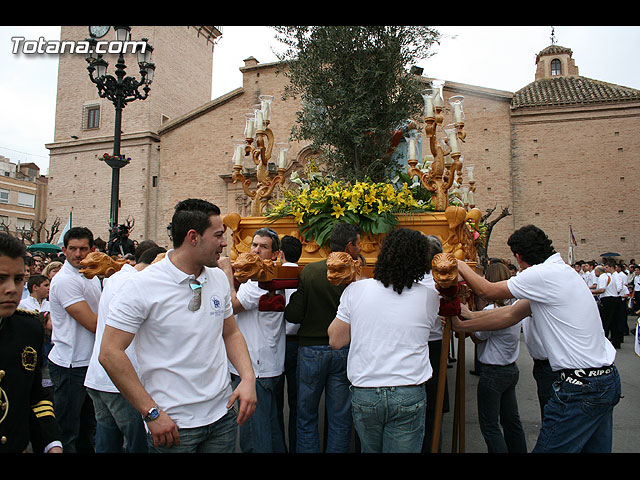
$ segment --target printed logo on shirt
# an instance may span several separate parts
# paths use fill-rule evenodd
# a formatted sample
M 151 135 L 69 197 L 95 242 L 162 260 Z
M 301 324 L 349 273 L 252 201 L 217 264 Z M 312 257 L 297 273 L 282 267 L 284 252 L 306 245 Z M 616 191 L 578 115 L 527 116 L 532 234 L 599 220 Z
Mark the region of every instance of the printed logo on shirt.
M 213 315 L 218 316 L 223 314 L 224 312 L 223 303 L 220 297 L 219 297 L 215 295 L 211 295 L 210 300 L 211 310 L 210 315 Z

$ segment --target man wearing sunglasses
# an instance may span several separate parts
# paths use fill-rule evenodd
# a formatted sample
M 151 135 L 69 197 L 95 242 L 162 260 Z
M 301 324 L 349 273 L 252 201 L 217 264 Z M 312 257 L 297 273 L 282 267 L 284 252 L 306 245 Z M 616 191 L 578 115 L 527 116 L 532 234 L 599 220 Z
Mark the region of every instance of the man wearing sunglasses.
M 246 340 L 256 376 L 256 389 L 258 401 L 255 413 L 240 429 L 240 448 L 243 453 L 285 453 L 286 449 L 283 431 L 278 420 L 278 393 L 284 381 L 284 364 L 286 345 L 284 314 L 285 299 L 282 291 L 268 292 L 260 287 L 257 281 L 249 280 L 238 287 L 236 292 L 233 273 L 230 263 L 225 259 L 220 265 L 227 275 L 230 284 L 233 309 L 238 325 Z M 269 228 L 260 228 L 255 232 L 252 240 L 251 251 L 264 260 L 276 261 L 280 252 L 280 240 L 277 233 Z M 230 366 L 234 386 L 240 380 L 236 370 Z
M 163 259 L 128 279 L 118 291 L 107 316 L 99 360 L 119 390 L 144 418 L 149 432 L 150 451 L 163 453 L 176 452 L 229 453 L 235 451 L 238 425 L 242 425 L 253 413 L 256 405 L 255 378 L 245 340 L 236 323 L 233 313 L 229 283 L 224 272 L 216 267 L 226 242 L 219 207 L 203 200 L 189 199 L 177 204 L 170 226 L 173 247 Z M 139 370 L 138 376 L 125 352 L 134 337 Z M 241 380 L 236 388 L 232 388 L 228 365 L 228 359 L 236 369 Z M 234 405 L 237 399 L 240 405 L 237 413 Z

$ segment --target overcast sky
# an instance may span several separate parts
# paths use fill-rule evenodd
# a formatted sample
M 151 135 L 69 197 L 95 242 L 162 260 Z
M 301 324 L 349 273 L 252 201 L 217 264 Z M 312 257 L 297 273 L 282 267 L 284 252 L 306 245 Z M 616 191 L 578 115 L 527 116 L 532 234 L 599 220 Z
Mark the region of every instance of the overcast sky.
M 53 55 L 21 55 L 12 53 L 13 42 L 10 37 L 21 36 L 28 40 L 36 40 L 40 37 L 50 40 L 59 39 L 60 26 L 0 26 L 0 154 L 16 162 L 36 162 L 44 175 L 48 170 L 48 151 L 43 145 L 53 142 L 57 80 L 57 58 Z M 440 79 L 514 92 L 534 81 L 536 54 L 551 43 L 552 26 L 445 26 L 437 28 L 445 35 L 434 56 L 417 64 L 424 68 L 423 75 Z M 640 44 L 640 26 L 553 26 L 556 44 L 572 49 L 574 59 L 582 76 L 633 88 L 640 89 L 640 66 L 637 49 Z M 261 64 L 278 60 L 272 49 L 281 50 L 283 46 L 274 39 L 274 29 L 258 26 L 222 26 L 223 34 L 213 50 L 213 72 L 212 99 L 243 85 L 240 69 L 244 64 L 243 60 L 253 55 Z

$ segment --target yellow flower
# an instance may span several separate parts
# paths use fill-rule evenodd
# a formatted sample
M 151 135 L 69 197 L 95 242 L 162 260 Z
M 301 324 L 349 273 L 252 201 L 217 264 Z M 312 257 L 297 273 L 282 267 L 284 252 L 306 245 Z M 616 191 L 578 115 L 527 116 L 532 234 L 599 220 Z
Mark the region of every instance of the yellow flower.
M 341 218 L 339 217 L 344 216 L 345 208 L 341 205 L 333 205 L 333 211 L 331 214 L 331 215 L 336 217 L 337 218 Z
M 301 210 L 296 210 L 292 212 L 296 222 L 297 223 L 299 224 L 303 222 L 303 219 L 305 212 Z

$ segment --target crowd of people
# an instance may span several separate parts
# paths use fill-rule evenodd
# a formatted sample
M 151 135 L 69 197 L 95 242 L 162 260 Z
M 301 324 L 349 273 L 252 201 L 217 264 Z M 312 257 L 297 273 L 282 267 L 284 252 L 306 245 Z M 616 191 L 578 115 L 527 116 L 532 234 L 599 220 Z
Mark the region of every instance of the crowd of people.
M 126 241 L 108 255 L 127 260 L 116 273 L 104 278 L 82 275 L 82 262 L 97 248 L 91 230 L 74 226 L 64 234 L 63 256 L 28 255 L 18 239 L 0 234 L 0 367 L 7 372 L 0 384 L 12 401 L 6 417 L 0 423 L 0 451 L 131 453 L 159 452 L 264 453 L 431 452 L 443 325 L 440 309 L 442 296 L 433 277 L 432 260 L 444 250 L 438 237 L 400 227 L 386 235 L 371 277 L 340 285 L 327 279 L 327 259 L 305 265 L 294 288 L 270 287 L 256 280 L 238 281 L 230 257 L 221 256 L 227 244 L 220 208 L 204 200 L 190 199 L 177 203 L 169 228 L 172 248 L 168 250 L 147 239 L 125 253 Z M 626 314 L 640 309 L 640 266 L 629 268 L 614 263 L 566 265 L 541 229 L 526 225 L 513 233 L 508 243 L 519 265 L 514 272 L 501 260 L 491 261 L 482 275 L 458 260 L 458 275 L 484 303 L 471 310 L 465 306 L 450 320 L 454 331 L 468 333 L 477 346 L 477 399 L 480 428 L 489 452 L 528 452 L 515 392 L 519 374 L 517 364 L 521 334 L 533 359 L 542 424 L 533 452 L 611 452 L 613 409 L 621 397 L 620 382 L 614 360 L 628 329 Z M 263 260 L 296 267 L 303 250 L 299 240 L 264 226 L 253 233 L 251 251 Z M 359 227 L 339 222 L 331 234 L 330 249 L 361 261 Z M 582 400 L 598 397 L 597 406 L 588 419 L 580 411 Z M 321 440 L 319 407 L 324 396 L 326 420 L 325 446 Z M 448 387 L 445 379 L 443 414 L 449 410 Z M 8 352 L 23 348 L 22 356 L 9 359 Z M 20 385 L 11 372 L 20 371 Z

